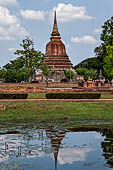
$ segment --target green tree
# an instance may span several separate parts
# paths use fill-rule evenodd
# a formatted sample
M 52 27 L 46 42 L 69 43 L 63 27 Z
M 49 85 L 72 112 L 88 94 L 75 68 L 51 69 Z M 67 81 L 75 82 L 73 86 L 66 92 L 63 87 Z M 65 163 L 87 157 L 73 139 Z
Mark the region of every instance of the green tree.
M 109 80 L 112 80 L 113 78 L 113 35 L 109 35 L 111 36 L 107 36 L 106 46 L 107 54 L 107 55 L 104 60 L 105 64 L 104 63 L 104 68 L 106 75 Z
M 112 19 L 107 20 L 102 27 L 102 32 L 100 36 L 100 39 L 102 42 L 100 46 L 95 48 L 94 50 L 96 57 L 98 57 L 99 60 L 101 64 L 100 63 L 100 68 L 102 71 L 105 76 L 107 74 L 103 72 L 106 70 L 104 68 L 104 66 L 105 62 L 104 64 L 105 60 L 104 59 L 107 55 L 106 42 L 108 42 L 108 36 L 112 36 L 113 34 L 113 17 L 110 18 Z
M 3 65 L 3 69 L 0 70 L 0 74 L 1 78 L 3 78 L 5 82 L 14 82 L 29 81 L 29 79 L 35 72 L 41 63 L 43 58 L 43 54 L 39 51 L 36 51 L 34 48 L 34 44 L 33 40 L 30 40 L 27 36 L 26 39 L 22 40 L 22 43 L 20 45 L 22 48 L 22 50 L 16 50 L 15 54 L 20 55 L 20 57 L 19 57 L 14 60 L 12 60 L 4 66 Z
M 55 70 L 54 70 L 49 67 L 44 63 L 42 63 L 40 67 L 42 71 L 42 74 L 45 76 L 46 80 L 46 86 L 48 89 L 48 80 L 49 76 L 53 76 L 55 74 Z
M 46 78 L 47 88 L 48 86 L 48 81 L 49 71 L 49 67 L 44 63 L 42 63 L 41 67 L 40 67 L 42 71 L 42 73 Z
M 113 35 L 113 17 L 112 15 L 111 19 L 107 20 L 102 27 L 102 32 L 100 37 L 101 41 L 104 41 L 102 42 L 106 43 L 107 39 L 108 36 Z
M 15 54 L 18 55 L 20 55 L 21 59 L 22 57 L 24 61 L 24 66 L 27 70 L 26 69 L 26 73 L 28 72 L 26 79 L 28 80 L 30 76 L 32 76 L 35 72 L 41 63 L 43 59 L 44 55 L 40 52 L 42 51 L 38 51 L 34 49 L 34 44 L 33 40 L 30 40 L 27 36 L 26 39 L 23 39 L 21 44 L 20 45 L 22 48 L 22 50 L 16 50 Z
M 73 79 L 75 75 L 73 71 L 69 70 L 64 70 L 64 74 L 67 81 L 69 87 L 69 83 L 71 82 L 71 79 Z
M 0 69 L 0 80 L 4 82 L 5 81 L 6 71 L 5 69 Z
M 96 80 L 97 78 L 97 74 L 98 76 L 97 71 L 93 70 L 94 69 L 81 68 L 77 68 L 76 71 L 78 75 L 84 75 L 84 79 L 87 80 L 88 80 L 89 76 L 92 80 Z
M 93 58 L 88 58 L 84 60 L 78 64 L 74 67 L 75 69 L 75 70 L 79 68 L 87 68 L 88 70 L 92 69 L 95 70 L 99 75 L 100 69 L 102 69 L 103 66 L 102 66 L 101 62 L 98 57 L 91 57 Z

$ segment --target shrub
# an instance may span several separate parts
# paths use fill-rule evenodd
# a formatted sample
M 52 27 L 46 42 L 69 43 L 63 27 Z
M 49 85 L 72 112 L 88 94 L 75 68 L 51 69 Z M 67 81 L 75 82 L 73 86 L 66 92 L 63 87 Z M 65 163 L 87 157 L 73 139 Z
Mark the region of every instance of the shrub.
M 0 99 L 27 99 L 28 95 L 27 93 L 0 93 Z
M 81 92 L 77 93 L 47 93 L 46 96 L 47 99 L 100 99 L 101 95 L 101 93 L 84 93 Z

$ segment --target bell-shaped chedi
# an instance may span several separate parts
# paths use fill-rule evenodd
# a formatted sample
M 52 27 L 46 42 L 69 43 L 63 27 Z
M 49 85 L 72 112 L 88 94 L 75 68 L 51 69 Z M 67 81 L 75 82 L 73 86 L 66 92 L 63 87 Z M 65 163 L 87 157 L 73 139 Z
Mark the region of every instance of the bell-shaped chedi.
M 56 15 L 56 10 L 55 12 L 54 19 L 54 23 L 53 30 L 51 36 L 50 41 L 46 46 L 46 51 L 44 59 L 44 63 L 48 66 L 54 69 L 54 70 L 58 70 L 71 69 L 73 68 L 73 66 L 66 53 L 66 49 L 64 44 L 61 40 L 60 34 L 58 30 Z

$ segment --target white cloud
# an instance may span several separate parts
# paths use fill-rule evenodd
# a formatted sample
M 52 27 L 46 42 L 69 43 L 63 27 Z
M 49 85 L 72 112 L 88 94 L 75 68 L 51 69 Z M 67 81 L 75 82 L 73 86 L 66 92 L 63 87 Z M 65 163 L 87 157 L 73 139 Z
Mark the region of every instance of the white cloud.
M 93 45 L 91 44 L 96 44 L 98 42 L 93 36 L 87 35 L 82 36 L 84 37 L 73 37 L 71 38 L 71 42 L 76 43 L 88 44 Z
M 5 5 L 3 6 L 7 5 L 5 6 L 10 5 L 16 5 L 17 3 L 17 1 L 15 0 L 0 0 L 0 5 Z
M 0 25 L 9 25 L 14 24 L 18 22 L 18 18 L 14 15 L 11 15 L 9 10 L 5 7 L 0 6 Z
M 40 20 L 44 20 L 45 16 L 45 12 L 43 11 L 27 10 L 20 10 L 20 15 L 25 18 L 27 19 Z
M 87 11 L 85 7 L 83 6 L 74 6 L 71 4 L 69 4 L 59 3 L 57 7 L 54 7 L 52 12 L 50 12 L 50 20 L 53 15 L 53 13 L 56 9 L 58 21 L 61 22 L 68 22 L 76 19 L 87 20 L 91 20 L 94 18 L 92 17 L 88 15 L 87 16 Z
M 17 15 L 11 15 L 9 10 L 6 7 L 0 6 L 0 40 L 14 40 L 16 37 L 21 36 L 23 37 L 24 35 L 24 37 L 28 34 L 24 27 L 22 26 L 21 25 L 20 21 L 18 17 L 15 16 Z
M 67 164 L 67 163 L 71 164 L 77 161 L 85 161 L 87 156 L 87 153 L 92 151 L 92 149 L 90 148 L 64 148 L 66 149 L 61 149 L 59 153 L 59 157 L 58 158 L 59 164 L 64 165 L 62 164 Z

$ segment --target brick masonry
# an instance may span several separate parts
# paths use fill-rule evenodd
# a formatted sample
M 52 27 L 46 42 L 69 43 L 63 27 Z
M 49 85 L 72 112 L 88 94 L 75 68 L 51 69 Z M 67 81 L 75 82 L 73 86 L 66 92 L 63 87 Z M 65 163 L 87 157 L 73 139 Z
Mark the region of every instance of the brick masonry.
M 113 88 L 108 84 L 105 86 L 99 87 L 101 86 L 94 86 L 96 87 L 91 86 L 91 85 L 87 87 L 87 86 L 80 87 L 76 84 L 72 83 L 71 84 L 63 83 L 50 83 L 48 84 L 48 88 L 46 88 L 46 84 L 42 83 L 36 84 L 17 84 L 19 83 L 11 84 L 2 84 L 1 82 L 0 87 L 0 92 L 15 92 L 32 93 L 41 93 L 58 92 L 113 92 Z

